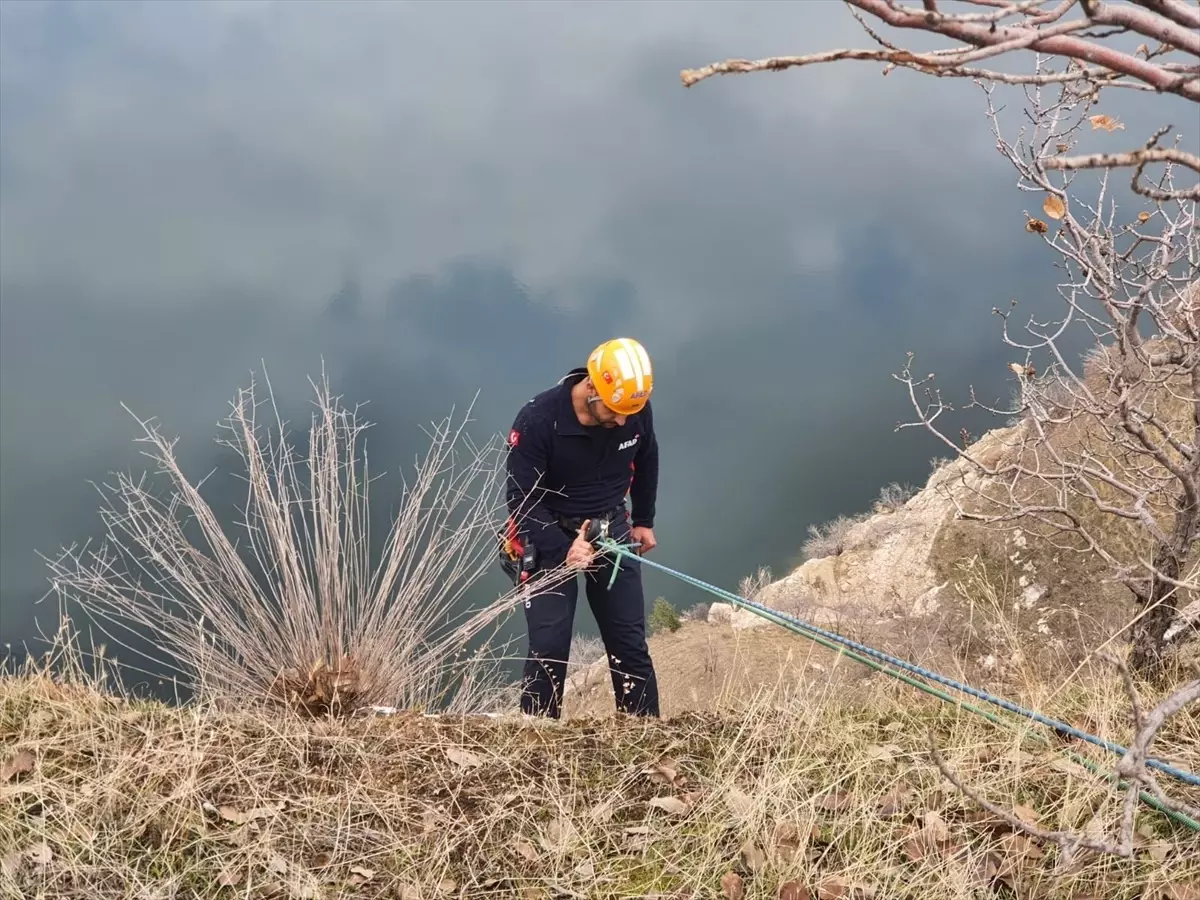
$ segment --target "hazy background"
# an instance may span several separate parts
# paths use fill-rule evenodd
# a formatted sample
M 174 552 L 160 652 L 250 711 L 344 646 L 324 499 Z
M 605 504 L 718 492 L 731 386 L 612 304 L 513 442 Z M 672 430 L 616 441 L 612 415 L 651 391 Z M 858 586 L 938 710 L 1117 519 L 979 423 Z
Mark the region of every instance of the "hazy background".
M 992 305 L 1046 306 L 1054 285 L 1053 257 L 1022 226 L 1041 199 L 1018 192 L 1010 165 L 997 154 L 978 87 L 860 63 L 714 79 L 684 90 L 678 70 L 733 56 L 755 57 L 869 43 L 841 2 L 481 3 L 30 3 L 5 0 L 0 22 L 0 638 L 17 644 L 55 621 L 40 553 L 101 536 L 93 481 L 142 462 L 123 403 L 180 437 L 180 451 L 197 478 L 221 459 L 213 440 L 234 393 L 264 361 L 276 391 L 301 417 L 322 360 L 348 403 L 366 402 L 373 468 L 396 472 L 425 444 L 420 427 L 480 392 L 475 434 L 506 430 L 519 405 L 608 337 L 631 334 L 645 342 L 656 363 L 656 415 L 662 450 L 657 559 L 728 587 L 761 564 L 780 574 L 796 562 L 808 525 L 864 508 L 887 481 L 923 482 L 940 447 L 926 432 L 893 430 L 911 411 L 897 373 L 908 350 L 960 400 L 971 381 L 985 398 L 1005 399 L 1013 386 Z M 1141 112 L 1111 100 L 1130 128 L 1102 140 L 1135 147 L 1154 126 L 1171 120 L 1195 147 L 1194 104 L 1154 97 Z M 705 598 L 651 571 L 647 589 L 684 607 Z M 1020 94 L 1008 92 L 1007 131 L 1019 128 Z M 594 633 L 592 614 L 581 603 L 578 629 Z M 492 596 L 506 586 L 498 571 L 481 588 Z

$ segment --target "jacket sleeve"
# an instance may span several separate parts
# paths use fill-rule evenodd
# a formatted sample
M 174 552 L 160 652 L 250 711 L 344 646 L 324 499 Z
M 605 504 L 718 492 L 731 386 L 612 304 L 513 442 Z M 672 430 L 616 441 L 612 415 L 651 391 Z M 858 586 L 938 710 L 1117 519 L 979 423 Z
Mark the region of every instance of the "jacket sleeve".
M 516 522 L 518 534 L 536 547 L 539 553 L 551 556 L 565 555 L 572 541 L 559 526 L 555 517 L 546 507 L 542 499 L 546 492 L 545 477 L 548 468 L 550 439 L 549 425 L 527 404 L 518 412 L 510 432 L 506 459 L 507 481 L 506 501 L 509 513 Z
M 631 525 L 654 528 L 659 470 L 659 454 L 651 407 L 648 402 L 643 411 L 644 421 L 643 439 L 639 444 L 634 460 L 634 470 L 630 493 L 632 503 L 631 514 Z

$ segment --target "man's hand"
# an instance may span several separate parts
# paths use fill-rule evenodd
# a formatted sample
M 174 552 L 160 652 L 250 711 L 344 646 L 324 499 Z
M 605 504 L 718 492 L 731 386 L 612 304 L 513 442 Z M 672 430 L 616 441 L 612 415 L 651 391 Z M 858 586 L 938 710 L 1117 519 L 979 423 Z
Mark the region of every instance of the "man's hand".
M 631 541 L 635 543 L 640 543 L 638 550 L 639 555 L 644 554 L 654 549 L 657 544 L 653 529 L 645 526 L 636 526 L 631 529 Z
M 585 520 L 582 524 L 576 537 L 569 548 L 566 558 L 567 566 L 574 568 L 586 568 L 592 563 L 596 550 L 585 537 L 591 520 Z

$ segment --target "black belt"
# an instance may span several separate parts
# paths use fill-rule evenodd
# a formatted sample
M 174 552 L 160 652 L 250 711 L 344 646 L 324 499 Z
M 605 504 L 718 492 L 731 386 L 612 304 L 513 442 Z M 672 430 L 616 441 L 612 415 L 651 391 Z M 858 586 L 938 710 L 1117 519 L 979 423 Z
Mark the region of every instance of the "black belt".
M 590 519 L 594 523 L 601 521 L 606 521 L 610 523 L 623 517 L 627 510 L 623 503 L 605 512 L 595 515 L 570 518 L 564 517 L 558 517 L 557 522 L 562 529 L 573 536 L 577 534 L 583 522 Z

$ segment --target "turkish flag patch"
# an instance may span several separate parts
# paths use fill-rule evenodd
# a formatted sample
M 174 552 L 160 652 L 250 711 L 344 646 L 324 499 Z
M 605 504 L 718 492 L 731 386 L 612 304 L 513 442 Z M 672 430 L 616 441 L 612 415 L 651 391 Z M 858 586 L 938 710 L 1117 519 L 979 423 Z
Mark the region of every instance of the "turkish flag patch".
M 517 430 L 511 430 L 508 437 L 508 443 L 510 447 L 516 447 L 518 444 L 520 435 Z

